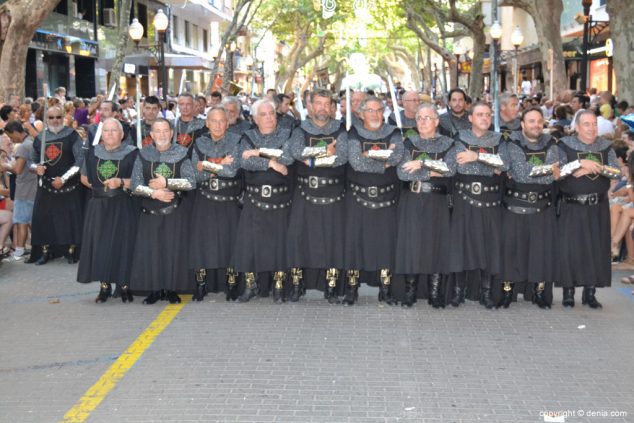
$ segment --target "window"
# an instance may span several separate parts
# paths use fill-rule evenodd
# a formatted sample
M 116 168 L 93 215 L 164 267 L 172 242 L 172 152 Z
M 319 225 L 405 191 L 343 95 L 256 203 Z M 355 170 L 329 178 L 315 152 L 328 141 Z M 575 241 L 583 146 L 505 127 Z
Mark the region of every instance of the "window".
M 179 21 L 178 17 L 174 15 L 173 17 L 172 28 L 173 39 L 176 44 L 180 44 L 180 34 Z
M 185 21 L 185 46 L 187 47 L 191 47 L 191 25 L 189 21 Z
M 208 31 L 205 29 L 204 28 L 202 38 L 203 50 L 204 52 L 208 52 L 209 48 L 209 38 Z
M 199 29 L 197 25 L 193 24 L 192 27 L 192 45 L 191 47 L 198 50 L 200 48 L 199 45 Z

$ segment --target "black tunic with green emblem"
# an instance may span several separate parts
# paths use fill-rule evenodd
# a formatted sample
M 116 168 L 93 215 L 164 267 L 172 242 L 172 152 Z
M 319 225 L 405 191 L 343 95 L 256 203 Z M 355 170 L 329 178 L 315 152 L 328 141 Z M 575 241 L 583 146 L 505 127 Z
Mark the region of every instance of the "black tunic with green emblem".
M 112 151 L 107 151 L 101 143 L 86 154 L 82 171 L 92 186 L 92 196 L 87 205 L 77 280 L 83 283 L 95 281 L 123 284 L 129 284 L 138 218 L 138 207 L 135 199 L 130 197 L 129 193 L 121 188 L 113 189 L 104 189 L 103 181 L 113 178 L 130 179 L 138 150 L 130 145 L 122 145 Z

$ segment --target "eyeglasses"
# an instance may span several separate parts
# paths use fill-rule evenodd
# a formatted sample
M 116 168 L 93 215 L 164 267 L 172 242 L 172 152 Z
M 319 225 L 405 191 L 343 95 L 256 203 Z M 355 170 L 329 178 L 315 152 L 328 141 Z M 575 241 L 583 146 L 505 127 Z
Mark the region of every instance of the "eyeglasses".
M 379 109 L 366 109 L 362 112 L 372 113 L 370 114 L 379 113 L 383 113 L 384 109 L 385 108 L 381 108 Z
M 418 99 L 409 99 L 407 100 L 403 100 L 403 102 L 420 103 L 420 100 Z
M 59 119 L 59 120 L 63 119 L 63 116 L 59 115 L 61 116 L 49 116 L 48 119 L 50 120 Z
M 423 122 L 421 121 L 428 122 L 439 119 L 437 118 L 439 117 L 431 116 L 419 116 L 414 119 L 418 122 Z

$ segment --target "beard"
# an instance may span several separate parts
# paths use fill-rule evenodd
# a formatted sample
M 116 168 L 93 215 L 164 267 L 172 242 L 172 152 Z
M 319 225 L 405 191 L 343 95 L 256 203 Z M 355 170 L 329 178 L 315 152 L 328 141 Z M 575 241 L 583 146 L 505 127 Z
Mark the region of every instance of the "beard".
M 380 128 L 382 126 L 383 122 L 381 121 L 368 121 L 367 124 L 371 129 L 376 130 Z
M 53 133 L 57 134 L 58 133 L 64 128 L 64 123 L 57 125 L 50 125 L 49 123 L 48 130 L 51 131 Z

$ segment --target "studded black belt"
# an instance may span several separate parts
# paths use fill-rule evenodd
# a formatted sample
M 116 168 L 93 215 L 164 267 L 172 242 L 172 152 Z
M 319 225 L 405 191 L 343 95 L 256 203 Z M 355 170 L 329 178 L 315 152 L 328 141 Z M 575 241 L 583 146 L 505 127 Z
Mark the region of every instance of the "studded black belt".
M 470 205 L 475 207 L 482 208 L 498 207 L 502 202 L 498 200 L 492 201 L 485 201 L 480 198 L 476 198 L 468 196 L 465 192 L 459 191 L 458 192 L 459 197 Z
M 551 195 L 551 191 L 549 190 L 542 192 L 533 192 L 515 191 L 507 188 L 506 192 L 506 196 L 511 198 L 533 204 L 545 199 L 549 199 Z
M 115 197 L 117 196 L 126 194 L 126 190 L 125 192 L 122 188 L 111 189 L 97 188 L 93 188 L 92 193 L 93 197 L 98 198 L 108 198 Z
M 269 203 L 260 201 L 251 194 L 247 194 L 247 198 L 251 201 L 250 202 L 260 209 L 268 211 L 284 209 L 291 206 L 292 202 L 291 200 L 281 203 Z
M 159 209 L 155 210 L 151 210 L 144 207 L 142 207 L 142 211 L 147 214 L 154 215 L 168 215 L 175 211 L 179 206 L 180 201 L 175 203 L 169 206 Z
M 303 190 L 299 193 L 305 200 L 313 204 L 320 205 L 326 205 L 333 204 L 336 202 L 340 201 L 345 197 L 345 191 L 335 197 L 320 197 L 312 196 L 308 194 Z
M 484 193 L 494 193 L 499 191 L 500 187 L 499 185 L 486 185 L 480 182 L 455 182 L 455 187 L 460 191 L 466 192 L 473 195 L 480 195 Z
M 213 193 L 206 190 L 200 190 L 200 193 L 205 197 L 210 200 L 219 202 L 236 201 L 238 200 L 239 196 L 228 196 L 218 195 Z
M 550 201 L 541 207 L 528 207 L 512 205 L 507 204 L 503 203 L 504 207 L 511 212 L 517 214 L 534 214 L 539 213 L 547 209 L 551 205 Z
M 216 178 L 212 178 L 208 181 L 203 182 L 200 186 L 204 187 L 211 191 L 218 191 L 227 188 L 233 187 L 239 185 L 239 181 L 230 181 L 220 180 Z
M 380 194 L 384 194 L 395 190 L 395 184 L 392 184 L 380 186 L 366 186 L 358 185 L 354 183 L 349 183 L 353 193 L 362 193 L 366 194 L 370 198 L 377 198 Z
M 289 191 L 288 186 L 284 185 L 249 185 L 245 188 L 247 192 L 255 194 L 259 194 L 260 196 L 265 198 L 269 198 L 273 195 L 284 193 Z
M 41 188 L 51 193 L 56 194 L 62 194 L 71 192 L 75 190 L 80 184 L 79 182 L 74 183 L 76 184 L 62 186 L 62 188 L 58 189 L 53 188 L 52 186 L 47 183 L 48 184 L 44 184 Z
M 299 176 L 297 179 L 301 184 L 305 184 L 308 188 L 315 189 L 321 187 L 328 186 L 337 185 L 343 182 L 343 180 L 338 178 L 333 178 L 313 176 L 303 177 Z
M 436 185 L 428 182 L 416 181 L 412 181 L 407 184 L 409 189 L 412 193 L 423 194 L 433 193 L 436 194 L 447 194 L 447 187 L 443 185 Z
M 567 203 L 571 203 L 583 205 L 597 205 L 606 199 L 606 193 L 589 193 L 591 194 L 569 195 L 563 194 L 563 200 Z

